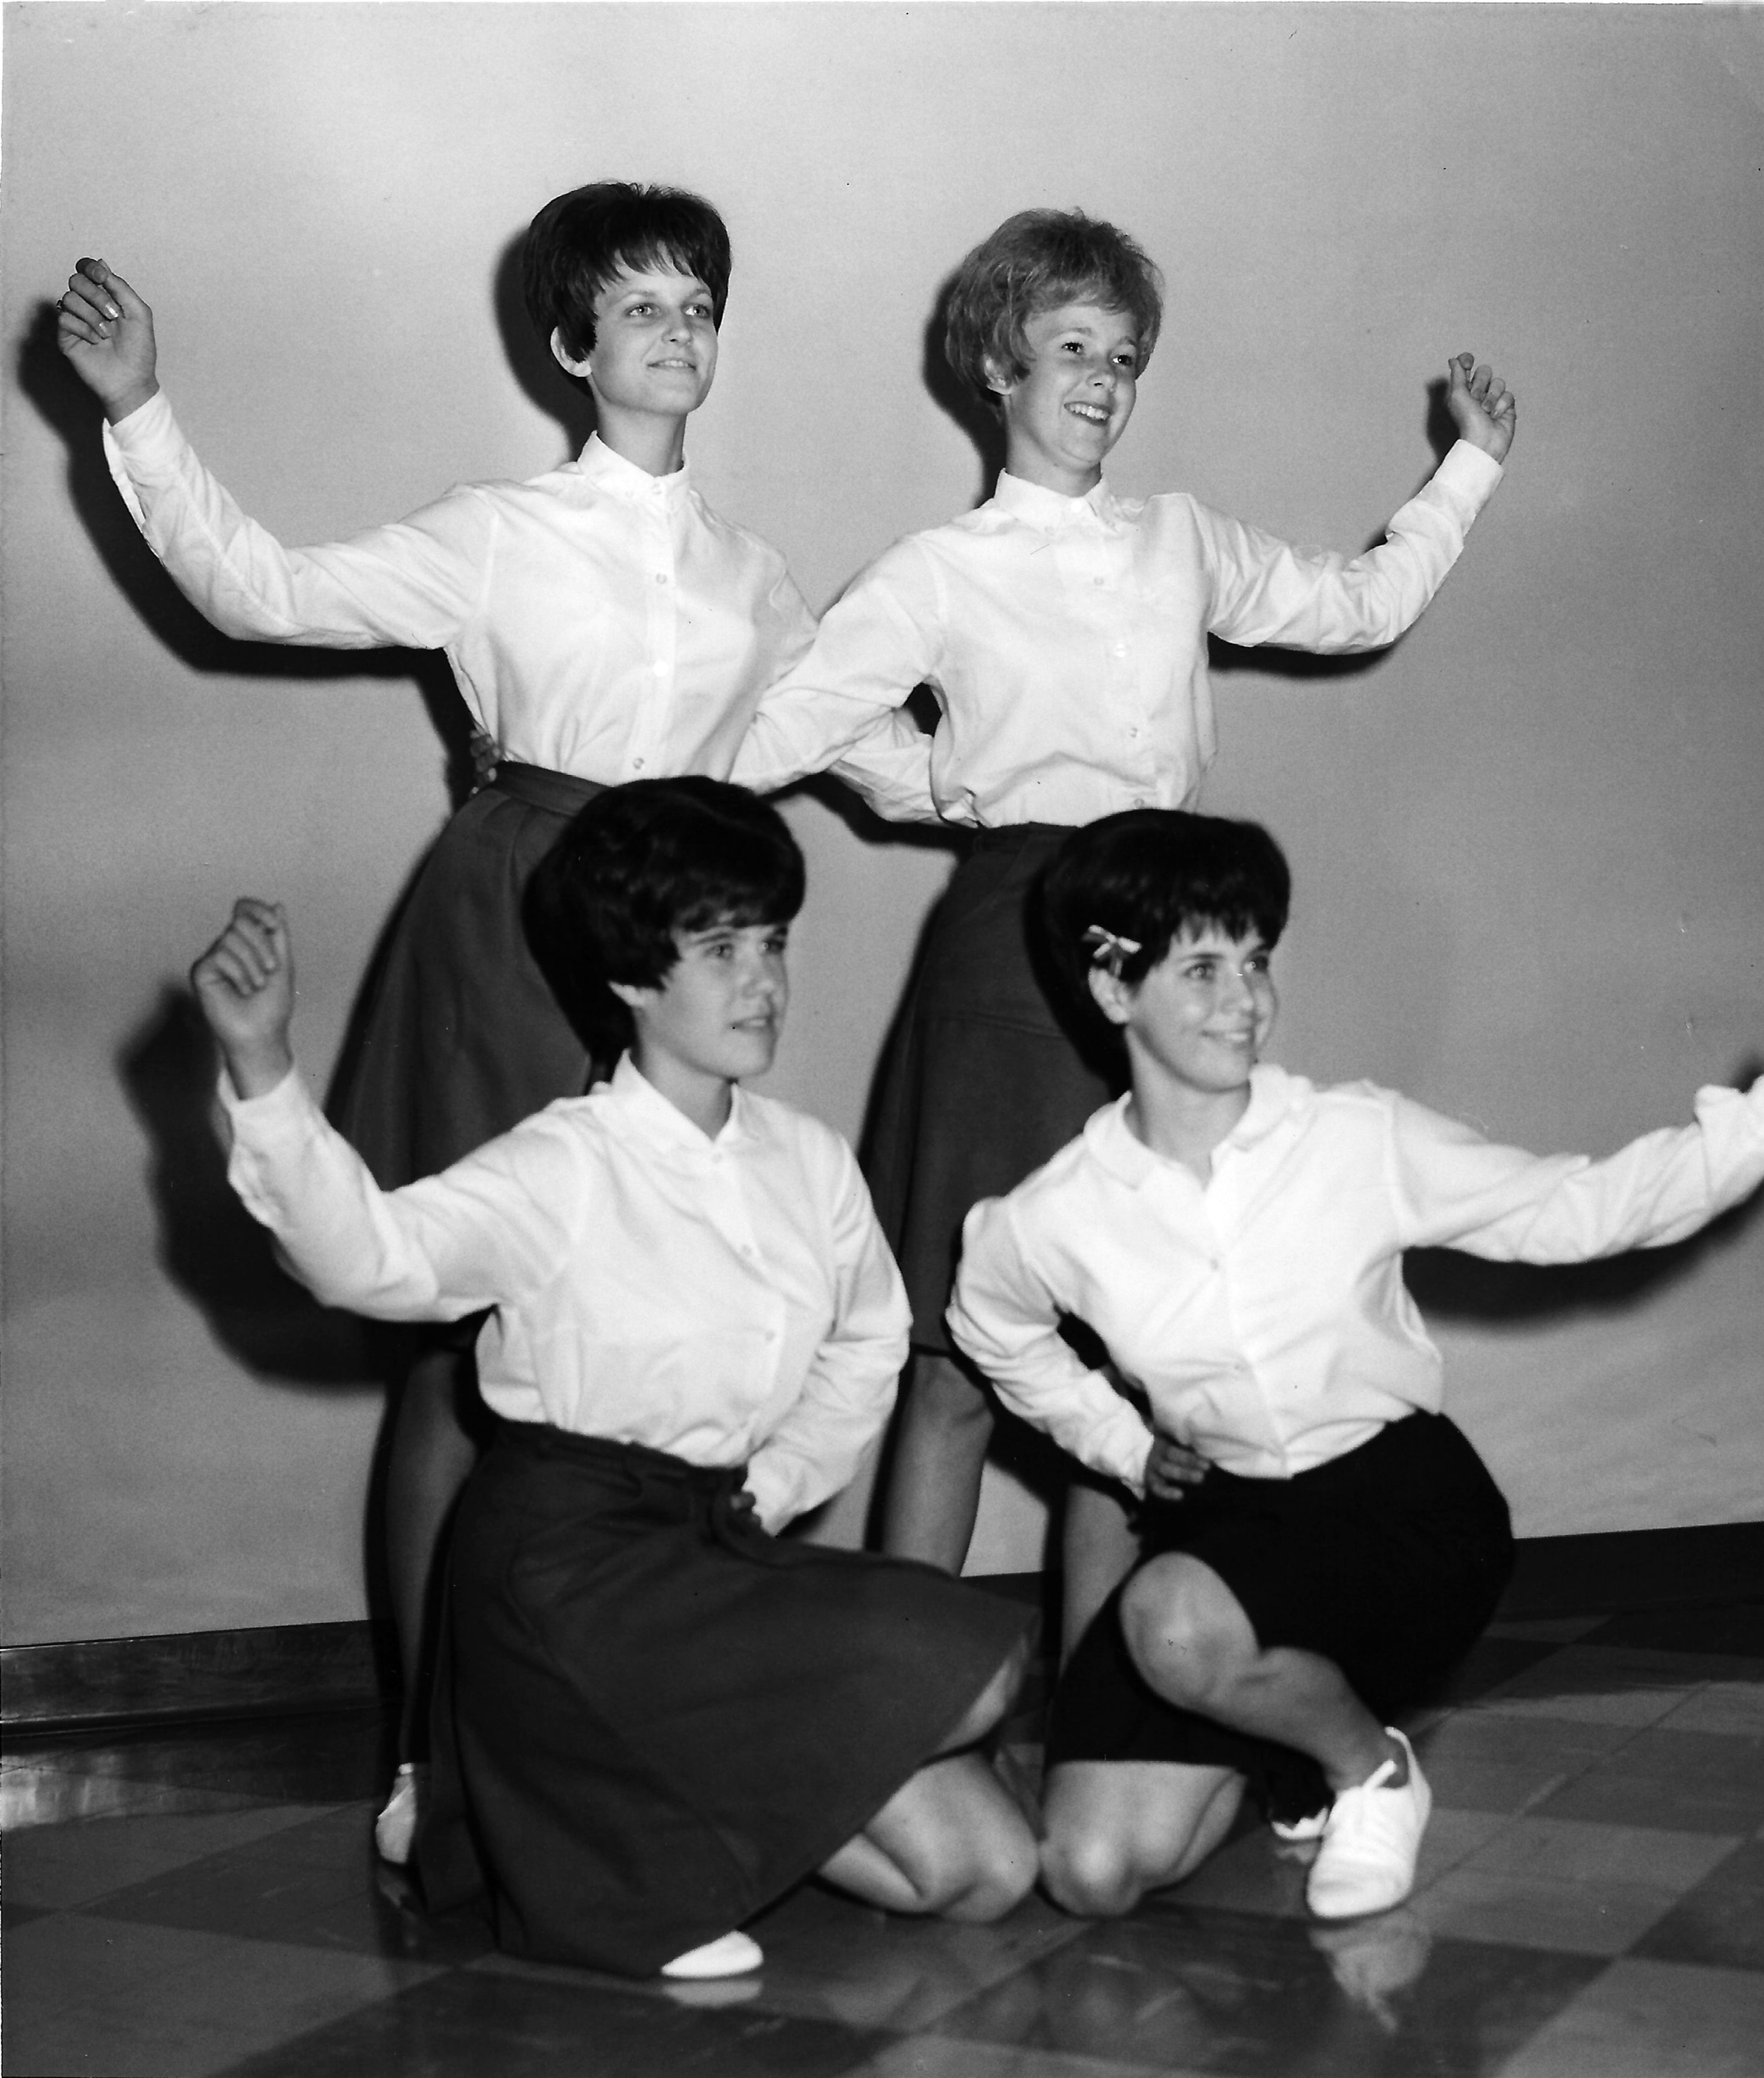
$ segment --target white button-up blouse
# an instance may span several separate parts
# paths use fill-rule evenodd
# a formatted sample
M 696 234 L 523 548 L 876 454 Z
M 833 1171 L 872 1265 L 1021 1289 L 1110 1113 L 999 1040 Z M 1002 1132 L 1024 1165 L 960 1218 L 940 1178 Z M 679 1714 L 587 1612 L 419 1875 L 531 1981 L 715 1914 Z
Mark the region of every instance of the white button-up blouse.
M 647 1083 L 627 1057 L 607 1085 L 553 1105 L 440 1174 L 386 1194 L 319 1112 L 297 1074 L 249 1102 L 222 1091 L 233 1137 L 229 1177 L 248 1211 L 271 1230 L 292 1270 L 323 1302 L 387 1320 L 448 1320 L 494 1308 L 477 1343 L 481 1390 L 498 1415 L 665 1450 L 702 1466 L 749 1465 L 747 1483 L 767 1527 L 776 1527 L 842 1488 L 889 1413 L 907 1346 L 908 1308 L 851 1150 L 832 1129 L 780 1103 L 737 1089 L 724 1130 L 709 1138 Z

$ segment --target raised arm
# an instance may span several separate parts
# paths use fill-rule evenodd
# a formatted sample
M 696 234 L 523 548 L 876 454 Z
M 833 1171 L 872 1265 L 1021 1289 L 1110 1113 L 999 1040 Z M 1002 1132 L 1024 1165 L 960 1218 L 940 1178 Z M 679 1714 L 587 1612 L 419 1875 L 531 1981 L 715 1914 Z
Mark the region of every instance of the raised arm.
M 389 1193 L 381 1191 L 358 1155 L 323 1118 L 294 1069 L 289 1031 L 294 999 L 294 968 L 287 926 L 277 906 L 247 899 L 237 903 L 227 928 L 192 968 L 192 987 L 222 1052 L 228 1086 L 222 1092 L 233 1137 L 228 1178 L 248 1211 L 273 1233 L 290 1267 L 323 1301 L 382 1319 L 455 1319 L 518 1296 L 548 1277 L 575 1242 L 579 1205 L 570 1188 L 567 1150 L 540 1120 L 501 1138 L 443 1173 Z
M 1086 1466 L 1143 1492 L 1154 1438 L 1143 1417 L 1101 1372 L 1088 1369 L 1059 1332 L 1061 1309 L 1053 1290 L 1038 1269 L 1010 1199 L 982 1200 L 970 1211 L 964 1225 L 961 1253 L 946 1321 L 958 1346 L 995 1387 L 1003 1402 Z
M 1462 552 L 1467 532 L 1497 484 L 1516 424 L 1516 403 L 1500 377 L 1463 353 L 1448 362 L 1447 405 L 1460 436 L 1428 483 L 1394 515 L 1382 543 L 1357 557 L 1303 552 L 1264 532 L 1199 506 L 1194 507 L 1203 562 L 1213 583 L 1209 631 L 1236 645 L 1282 646 L 1328 653 L 1353 653 L 1383 646 L 1396 640 L 1421 615 Z
M 836 1292 L 834 1316 L 796 1402 L 749 1460 L 747 1483 L 765 1525 L 774 1529 L 841 1490 L 853 1479 L 866 1448 L 879 1433 L 894 1403 L 899 1375 L 907 1358 L 910 1312 L 900 1277 L 877 1223 L 867 1190 L 849 1148 L 829 1137 L 822 1150 L 829 1163 L 827 1183 Z
M 1487 1142 L 1471 1129 L 1399 1098 L 1391 1111 L 1387 1155 L 1403 1246 L 1449 1246 L 1489 1258 L 1541 1263 L 1576 1262 L 1683 1240 L 1753 1191 L 1764 1179 L 1764 1078 L 1745 1092 L 1712 1086 L 1698 1092 L 1694 1125 L 1649 1133 L 1602 1161 L 1574 1154 L 1541 1157 Z
M 105 448 L 114 480 L 148 542 L 192 604 L 223 632 L 240 638 L 336 648 L 444 647 L 473 611 L 480 595 L 494 536 L 494 516 L 482 498 L 458 490 L 402 522 L 322 547 L 290 549 L 244 513 L 191 449 L 158 386 L 152 311 L 131 286 L 101 260 L 81 259 L 58 305 L 57 344 L 105 407 Z

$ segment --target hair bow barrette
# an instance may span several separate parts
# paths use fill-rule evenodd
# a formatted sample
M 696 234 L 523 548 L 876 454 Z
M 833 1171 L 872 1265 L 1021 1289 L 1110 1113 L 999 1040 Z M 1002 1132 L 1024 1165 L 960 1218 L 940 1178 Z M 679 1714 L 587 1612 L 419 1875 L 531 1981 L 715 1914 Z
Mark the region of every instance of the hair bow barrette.
M 1141 942 L 1095 924 L 1085 930 L 1082 942 L 1090 950 L 1091 966 L 1102 966 L 1118 980 L 1126 960 L 1141 951 Z

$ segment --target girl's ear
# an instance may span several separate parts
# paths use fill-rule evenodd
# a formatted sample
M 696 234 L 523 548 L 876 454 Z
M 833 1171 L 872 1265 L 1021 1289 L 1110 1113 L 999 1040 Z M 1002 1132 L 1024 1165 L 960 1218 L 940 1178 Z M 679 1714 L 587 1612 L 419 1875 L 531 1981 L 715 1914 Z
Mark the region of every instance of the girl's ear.
M 1088 969 L 1086 977 L 1092 998 L 1105 1018 L 1116 1026 L 1124 1026 L 1128 1020 L 1136 987 L 1111 971 L 1105 965 L 1095 965 Z
M 586 378 L 590 370 L 590 356 L 577 357 L 572 354 L 565 340 L 560 327 L 554 327 L 549 341 L 551 353 L 561 367 L 573 376 Z

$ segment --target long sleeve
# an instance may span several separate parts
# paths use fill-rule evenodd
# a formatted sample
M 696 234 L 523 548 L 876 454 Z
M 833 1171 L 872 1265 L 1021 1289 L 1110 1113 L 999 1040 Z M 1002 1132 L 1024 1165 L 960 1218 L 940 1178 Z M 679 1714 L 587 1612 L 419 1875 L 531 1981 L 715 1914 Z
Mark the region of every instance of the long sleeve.
M 1686 1238 L 1764 1182 L 1764 1078 L 1746 1092 L 1713 1086 L 1698 1092 L 1695 1124 L 1649 1133 L 1603 1161 L 1574 1154 L 1539 1157 L 1485 1141 L 1471 1129 L 1403 1099 L 1391 1109 L 1388 1159 L 1403 1246 L 1446 1245 L 1491 1258 L 1540 1263 L 1576 1262 Z
M 272 1232 L 288 1265 L 323 1302 L 386 1321 L 452 1320 L 515 1298 L 548 1279 L 571 1246 L 579 1205 L 569 1188 L 566 1150 L 542 1130 L 519 1127 L 442 1173 L 390 1193 L 381 1191 L 357 1153 L 324 1119 L 296 1072 L 265 1095 L 247 1102 L 222 1093 L 233 1137 L 228 1179 L 248 1210 Z
M 832 1162 L 830 1234 L 835 1285 L 835 1315 L 811 1364 L 799 1398 L 750 1458 L 747 1482 L 765 1525 L 774 1529 L 842 1489 L 853 1478 L 865 1450 L 878 1433 L 894 1403 L 899 1374 L 907 1358 L 910 1313 L 899 1273 L 876 1221 L 868 1192 L 849 1147 L 828 1136 L 826 1145 Z
M 394 645 L 432 649 L 446 645 L 479 603 L 493 549 L 496 515 L 492 507 L 470 489 L 457 490 L 407 519 L 327 546 L 290 549 L 244 513 L 195 454 L 161 393 L 104 433 L 113 478 L 146 539 L 186 598 L 217 628 L 236 637 L 351 649 Z
M 1005 1404 L 1087 1467 L 1141 1492 L 1153 1437 L 1143 1418 L 1101 1374 L 1087 1369 L 1057 1330 L 1062 1304 L 1033 1261 L 1033 1253 L 1010 1199 L 982 1200 L 966 1216 L 959 1268 L 946 1318 L 957 1344 L 994 1385 Z
M 730 776 L 761 794 L 771 792 L 831 766 L 847 774 L 883 815 L 892 813 L 887 783 L 871 795 L 862 782 L 879 745 L 890 753 L 912 753 L 908 720 L 896 714 L 916 686 L 935 675 L 939 653 L 936 586 L 924 553 L 909 541 L 898 544 L 861 575 L 824 617 L 808 654 L 764 692 Z M 882 759 L 884 778 L 899 788 L 902 774 Z M 911 803 L 915 798 L 909 776 L 902 798 Z M 860 743 L 867 746 L 854 757 L 836 762 Z M 926 742 L 926 801 L 929 800 L 928 745 Z
M 1273 645 L 1320 653 L 1354 652 L 1391 644 L 1420 616 L 1461 553 L 1467 531 L 1502 474 L 1499 465 L 1476 448 L 1459 440 L 1428 484 L 1394 515 L 1382 544 L 1352 560 L 1336 554 L 1306 554 L 1271 536 L 1204 507 L 1194 507 L 1205 566 L 1213 581 L 1211 632 L 1243 645 Z

